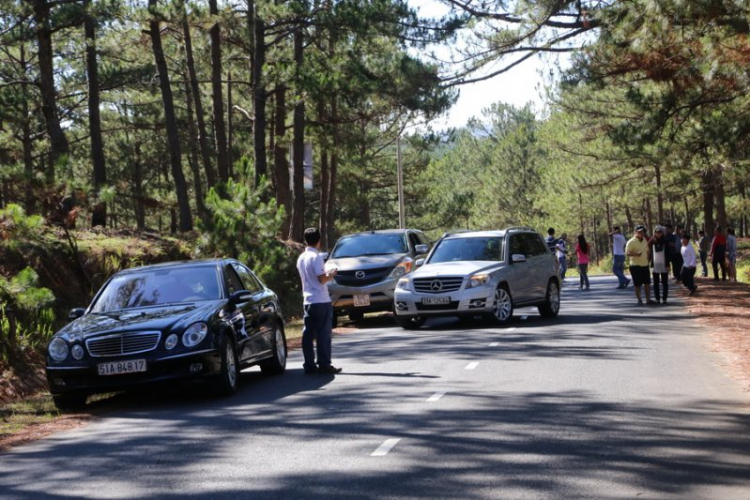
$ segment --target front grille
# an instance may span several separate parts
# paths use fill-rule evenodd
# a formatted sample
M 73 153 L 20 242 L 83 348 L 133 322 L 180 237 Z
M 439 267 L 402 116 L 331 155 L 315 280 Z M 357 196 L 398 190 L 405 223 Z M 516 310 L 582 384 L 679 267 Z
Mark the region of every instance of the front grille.
M 413 280 L 415 291 L 421 293 L 441 293 L 458 291 L 463 283 L 463 277 L 442 277 L 440 278 L 417 278 Z
M 334 279 L 335 279 L 336 283 L 343 286 L 356 287 L 369 286 L 380 282 L 387 278 L 393 268 L 394 267 L 386 267 L 382 268 L 377 268 L 361 270 L 338 271 Z M 359 272 L 359 278 L 357 275 Z
M 422 311 L 447 310 L 454 310 L 458 309 L 459 303 L 458 301 L 452 301 L 447 304 L 423 304 L 418 302 L 414 305 L 416 305 L 417 310 Z
M 94 338 L 86 340 L 86 346 L 89 352 L 92 357 L 103 357 L 142 353 L 153 350 L 157 347 L 161 336 L 161 332 L 134 332 L 130 333 L 114 334 Z

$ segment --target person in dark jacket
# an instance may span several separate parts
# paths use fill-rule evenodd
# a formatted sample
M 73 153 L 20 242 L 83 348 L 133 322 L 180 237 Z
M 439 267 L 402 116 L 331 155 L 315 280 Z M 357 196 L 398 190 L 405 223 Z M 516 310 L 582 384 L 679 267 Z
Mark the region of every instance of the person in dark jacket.
M 722 226 L 717 226 L 715 232 L 712 242 L 709 257 L 711 259 L 713 271 L 714 280 L 718 280 L 718 268 L 721 267 L 722 280 L 727 280 L 727 272 L 725 260 L 726 254 L 726 237 L 723 233 Z

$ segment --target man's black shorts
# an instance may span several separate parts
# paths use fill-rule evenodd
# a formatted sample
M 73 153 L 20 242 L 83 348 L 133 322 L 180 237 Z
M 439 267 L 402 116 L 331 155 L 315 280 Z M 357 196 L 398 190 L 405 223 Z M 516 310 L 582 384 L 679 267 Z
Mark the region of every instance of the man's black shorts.
M 647 266 L 630 266 L 629 268 L 633 281 L 634 286 L 649 285 L 651 284 L 651 277 L 650 268 Z

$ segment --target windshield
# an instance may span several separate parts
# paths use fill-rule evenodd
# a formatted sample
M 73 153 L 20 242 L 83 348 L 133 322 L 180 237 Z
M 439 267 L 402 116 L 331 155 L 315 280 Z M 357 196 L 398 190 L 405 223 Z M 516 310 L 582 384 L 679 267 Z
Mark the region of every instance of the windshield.
M 373 233 L 371 234 L 361 234 L 343 237 L 337 243 L 332 253 L 331 258 L 339 258 L 354 257 L 370 255 L 382 255 L 408 253 L 408 248 L 405 236 L 404 234 L 391 234 Z
M 471 237 L 469 238 L 461 238 L 445 239 L 441 241 L 434 251 L 428 263 L 437 263 L 455 261 L 502 261 L 503 251 L 503 238 L 499 237 Z
M 214 267 L 192 267 L 187 268 L 156 270 L 122 275 L 113 278 L 107 285 L 92 308 L 93 313 L 103 313 L 133 308 L 178 303 L 220 299 L 221 295 L 217 272 Z

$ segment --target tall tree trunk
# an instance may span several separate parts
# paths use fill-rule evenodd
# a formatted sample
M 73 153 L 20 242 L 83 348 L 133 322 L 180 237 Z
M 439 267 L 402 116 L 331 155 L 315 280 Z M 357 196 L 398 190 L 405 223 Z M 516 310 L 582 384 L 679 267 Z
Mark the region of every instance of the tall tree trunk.
M 98 68 L 96 45 L 96 30 L 95 21 L 91 15 L 91 0 L 84 0 L 85 17 L 84 26 L 86 41 L 86 61 L 88 77 L 88 98 L 90 145 L 90 150 L 93 167 L 93 179 L 94 189 L 97 194 L 107 183 L 105 160 L 101 128 L 100 99 Z M 94 207 L 92 218 L 92 227 L 99 225 L 106 227 L 106 205 L 104 201 L 98 200 Z
M 335 228 L 334 224 L 335 216 L 335 206 L 337 179 L 338 155 L 338 147 L 340 143 L 339 135 L 338 116 L 338 107 L 335 95 L 331 97 L 330 115 L 332 126 L 332 139 L 331 156 L 329 170 L 329 181 L 327 207 L 326 213 L 328 218 L 326 226 L 328 230 L 328 243 L 333 244 L 335 237 Z
M 626 215 L 626 219 L 628 223 L 629 230 L 633 230 L 634 226 L 634 222 L 632 216 L 632 214 L 629 207 L 625 208 Z M 625 234 L 625 231 L 623 231 L 623 234 Z
M 48 169 L 48 177 L 52 180 L 55 174 L 55 167 L 60 159 L 69 154 L 69 145 L 61 126 L 57 106 L 57 97 L 54 80 L 54 74 L 52 38 L 50 23 L 50 5 L 47 0 L 33 0 L 33 6 L 38 47 L 39 81 L 42 100 L 42 110 L 51 146 Z
M 716 202 L 717 222 L 725 230 L 727 226 L 727 217 L 725 201 L 725 195 L 724 182 L 723 167 L 720 166 L 716 168 L 714 176 L 715 188 L 714 194 Z
M 193 174 L 194 186 L 194 192 L 197 212 L 202 218 L 206 215 L 200 170 L 199 152 L 198 143 L 198 135 L 193 115 L 192 97 L 187 75 L 184 75 L 184 81 L 186 96 L 186 109 L 188 121 L 188 131 L 190 155 L 189 162 Z
M 300 25 L 294 30 L 294 57 L 297 75 L 296 82 L 298 86 L 297 91 L 297 101 L 294 107 L 293 118 L 293 135 L 292 154 L 293 176 L 292 185 L 293 189 L 291 235 L 292 240 L 302 242 L 304 230 L 304 212 L 305 208 L 304 187 L 304 142 L 305 110 L 301 86 L 301 71 L 304 60 L 303 33 Z
M 276 90 L 275 96 L 274 131 L 274 168 L 276 183 L 276 194 L 277 204 L 284 207 L 285 211 L 285 219 L 282 229 L 282 238 L 289 239 L 292 212 L 291 201 L 289 163 L 287 159 L 288 150 L 288 142 L 284 140 L 286 132 L 286 96 L 287 88 L 281 84 Z
M 704 230 L 707 236 L 712 237 L 714 232 L 715 225 L 714 220 L 714 190 L 715 186 L 714 177 L 714 173 L 711 168 L 707 168 L 702 174 L 702 180 L 701 184 L 703 199 L 704 223 Z
M 227 144 L 228 170 L 229 179 L 233 177 L 234 154 L 233 150 L 234 132 L 233 107 L 233 84 L 231 70 L 227 77 Z
M 185 48 L 187 66 L 195 109 L 199 148 L 208 188 L 213 187 L 217 181 L 215 172 L 211 162 L 211 154 L 208 142 L 208 136 L 206 131 L 205 116 L 199 82 L 197 76 L 193 52 L 190 28 L 188 22 L 187 12 L 183 3 L 183 12 L 182 25 Z
M 217 4 L 217 0 L 209 0 L 209 5 L 210 13 L 213 17 L 214 22 L 209 31 L 211 43 L 212 94 L 213 100 L 213 112 L 218 171 L 220 179 L 225 183 L 229 177 L 229 171 L 227 147 L 226 131 L 224 119 L 224 107 L 222 77 L 221 33 L 218 18 L 219 13 Z
M 25 186 L 26 190 L 25 195 L 25 208 L 27 214 L 32 214 L 35 208 L 36 202 L 34 177 L 33 144 L 29 104 L 30 100 L 29 89 L 28 91 L 29 82 L 25 79 L 21 86 L 23 98 L 23 102 L 21 104 L 23 112 L 22 139 Z M 29 73 L 30 69 L 26 58 L 25 45 L 21 43 L 20 48 L 20 62 L 25 74 Z
M 186 182 L 182 168 L 180 144 L 172 92 L 165 55 L 164 55 L 159 27 L 159 19 L 153 17 L 149 22 L 149 26 L 156 66 L 159 76 L 160 85 L 164 107 L 165 121 L 168 143 L 171 169 L 176 191 L 179 209 L 179 230 L 184 232 L 192 230 L 192 220 Z M 149 6 L 151 10 L 155 9 L 157 0 L 149 0 Z
M 664 201 L 663 194 L 661 174 L 661 166 L 657 164 L 655 166 L 654 164 L 656 187 L 657 213 L 657 220 L 659 224 L 664 223 L 664 214 L 663 205 Z
M 137 228 L 141 230 L 145 229 L 145 214 L 143 186 L 143 170 L 141 160 L 141 154 L 140 145 L 136 140 L 135 147 L 135 157 L 133 175 L 133 180 L 135 203 L 135 215 Z
M 328 234 L 328 202 L 328 193 L 330 180 L 329 177 L 329 156 L 327 146 L 322 146 L 320 168 L 321 173 L 320 212 L 320 231 L 322 244 L 322 248 L 327 249 L 329 248 Z
M 266 130 L 266 106 L 267 96 L 264 78 L 264 71 L 266 51 L 265 40 L 265 23 L 259 16 L 254 0 L 247 0 L 248 10 L 248 28 L 249 34 L 252 38 L 251 73 L 251 82 L 253 97 L 253 105 L 255 118 L 253 130 L 253 144 L 255 159 L 255 184 L 259 186 L 260 178 L 267 175 Z

